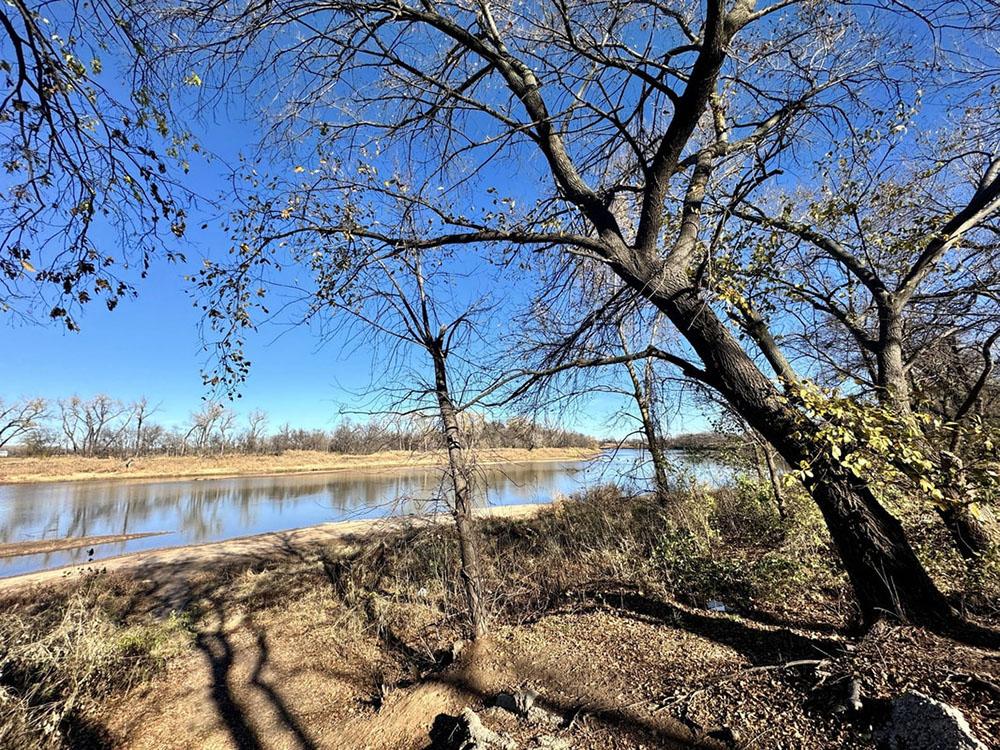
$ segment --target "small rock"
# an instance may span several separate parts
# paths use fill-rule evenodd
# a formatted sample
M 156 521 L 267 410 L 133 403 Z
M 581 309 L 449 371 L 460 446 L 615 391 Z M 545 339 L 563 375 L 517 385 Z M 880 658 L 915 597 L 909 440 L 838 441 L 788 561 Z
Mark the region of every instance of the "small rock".
M 740 735 L 738 731 L 729 727 L 719 727 L 706 732 L 707 736 L 733 746 L 737 745 L 740 740 Z
M 524 689 L 513 693 L 501 693 L 496 696 L 495 701 L 495 705 L 517 714 L 522 717 L 526 718 L 537 700 L 538 695 L 535 691 L 528 689 Z
M 521 715 L 526 717 L 536 702 L 538 695 L 535 691 L 528 689 L 517 691 L 514 696 L 515 705 Z
M 881 746 L 894 750 L 987 750 L 985 745 L 976 738 L 963 714 L 957 708 L 912 690 L 892 702 L 890 720 L 880 731 L 878 736 Z
M 533 723 L 554 728 L 562 727 L 565 723 L 565 717 L 560 714 L 552 712 L 540 706 L 536 705 L 530 709 L 526 718 Z

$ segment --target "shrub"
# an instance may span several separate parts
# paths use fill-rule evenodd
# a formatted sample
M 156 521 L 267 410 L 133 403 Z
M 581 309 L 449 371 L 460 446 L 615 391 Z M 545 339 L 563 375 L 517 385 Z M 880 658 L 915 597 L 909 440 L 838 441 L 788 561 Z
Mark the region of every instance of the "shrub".
M 15 601 L 0 617 L 0 747 L 49 749 L 107 744 L 101 726 L 93 719 L 96 704 L 113 691 L 128 690 L 163 665 L 166 659 L 186 642 L 188 626 L 184 617 L 172 616 L 162 623 L 128 626 L 122 618 L 122 602 L 114 590 L 116 584 L 92 579 L 67 596 L 50 598 L 43 605 Z

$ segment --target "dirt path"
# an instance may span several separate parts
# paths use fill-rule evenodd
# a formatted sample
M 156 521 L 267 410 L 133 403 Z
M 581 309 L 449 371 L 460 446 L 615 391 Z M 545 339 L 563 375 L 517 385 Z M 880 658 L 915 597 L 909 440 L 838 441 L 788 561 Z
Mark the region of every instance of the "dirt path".
M 156 479 L 227 478 L 245 476 L 270 476 L 395 468 L 440 466 L 445 463 L 445 456 L 439 452 L 416 453 L 404 451 L 389 451 L 366 455 L 351 455 L 312 451 L 288 451 L 279 455 L 191 456 L 155 456 L 124 460 L 112 458 L 86 458 L 71 456 L 28 458 L 9 457 L 0 459 L 0 484 L 10 484 L 117 479 Z M 521 449 L 488 449 L 479 453 L 479 463 L 484 466 L 508 463 L 585 460 L 599 454 L 598 450 L 585 448 L 538 448 L 533 450 Z

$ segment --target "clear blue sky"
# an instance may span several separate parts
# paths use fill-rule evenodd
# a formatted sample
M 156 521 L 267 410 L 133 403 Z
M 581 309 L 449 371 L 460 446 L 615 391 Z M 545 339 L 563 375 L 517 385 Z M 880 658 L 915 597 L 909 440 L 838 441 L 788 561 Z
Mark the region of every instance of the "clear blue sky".
M 156 418 L 165 423 L 182 422 L 207 393 L 199 372 L 205 357 L 198 330 L 200 311 L 193 307 L 182 276 L 200 263 L 200 255 L 192 251 L 186 268 L 161 262 L 154 267 L 148 280 L 141 285 L 139 299 L 123 302 L 113 313 L 95 304 L 81 317 L 82 331 L 74 334 L 57 325 L 24 325 L 5 319 L 0 328 L 0 349 L 5 352 L 0 397 L 41 396 L 53 399 L 74 394 L 86 396 L 101 392 L 126 400 L 144 395 L 162 407 Z M 322 346 L 308 328 L 271 328 L 252 339 L 250 354 L 254 364 L 240 401 L 232 406 L 241 411 L 259 407 L 269 411 L 272 426 L 285 422 L 307 428 L 329 428 L 339 420 L 338 409 L 355 407 L 370 380 L 371 352 L 365 348 L 347 355 L 335 341 Z M 596 394 L 564 417 L 567 425 L 596 435 L 621 434 L 626 428 L 607 426 L 607 421 L 623 402 L 607 394 Z M 674 431 L 703 428 L 700 418 L 675 421 Z M 211 253 L 213 248 L 197 248 L 197 252 Z
M 0 319 L 0 348 L 5 354 L 0 381 L 0 397 L 42 396 L 53 400 L 75 394 L 85 397 L 102 392 L 127 401 L 144 395 L 161 407 L 156 419 L 167 424 L 182 423 L 210 392 L 202 385 L 201 368 L 206 359 L 199 332 L 200 312 L 193 304 L 185 276 L 196 272 L 205 257 L 219 257 L 231 243 L 205 206 L 205 215 L 191 215 L 188 236 L 176 244 L 187 256 L 186 263 L 155 262 L 148 278 L 140 283 L 138 299 L 124 301 L 111 313 L 98 302 L 87 307 L 80 318 L 81 332 L 68 332 L 59 324 L 44 322 L 30 324 L 9 316 Z M 368 348 L 345 352 L 339 340 L 322 345 L 309 328 L 270 326 L 251 339 L 249 355 L 254 364 L 240 400 L 231 406 L 242 412 L 261 407 L 270 413 L 272 427 L 287 421 L 298 428 L 329 428 L 340 420 L 340 410 L 356 408 L 371 379 L 372 353 Z M 218 157 L 207 163 L 194 162 L 186 184 L 201 194 L 215 200 L 226 188 L 226 164 L 251 142 L 254 133 L 236 121 L 196 125 L 201 140 Z M 630 427 L 609 424 L 608 419 L 623 406 L 623 400 L 607 394 L 594 394 L 562 417 L 565 425 L 597 435 L 623 435 Z M 703 428 L 702 420 L 697 416 L 672 422 L 673 431 Z M 207 220 L 209 229 L 199 229 Z
M 155 419 L 169 425 L 183 422 L 210 392 L 202 385 L 201 368 L 207 358 L 199 334 L 200 311 L 193 305 L 184 276 L 196 273 L 204 258 L 221 257 L 229 248 L 230 240 L 220 227 L 217 214 L 226 210 L 224 203 L 216 209 L 206 204 L 189 215 L 187 235 L 175 248 L 188 256 L 185 263 L 156 262 L 145 280 L 139 284 L 139 299 L 124 301 L 111 313 L 99 301 L 89 305 L 79 317 L 81 332 L 69 333 L 59 324 L 44 322 L 30 324 L 11 316 L 0 317 L 0 351 L 5 352 L 0 371 L 0 399 L 40 395 L 52 400 L 76 394 L 85 397 L 101 392 L 126 401 L 143 396 L 161 407 Z M 313 331 L 306 328 L 280 328 L 271 326 L 252 338 L 247 352 L 254 364 L 240 400 L 232 406 L 242 412 L 261 407 L 268 411 L 272 427 L 286 422 L 305 428 L 330 428 L 340 419 L 339 410 L 356 408 L 371 378 L 372 352 L 364 348 L 345 355 L 341 340 L 321 346 Z M 211 201 L 227 191 L 229 167 L 241 152 L 250 152 L 258 134 L 239 115 L 217 110 L 212 121 L 191 122 L 192 132 L 214 157 L 210 162 L 194 157 L 185 185 Z M 561 417 L 565 426 L 600 435 L 622 435 L 635 426 L 609 425 L 610 417 L 628 403 L 624 399 L 597 392 Z M 697 430 L 706 427 L 701 415 L 671 421 L 671 431 Z M 291 169 L 291 164 L 264 164 L 261 171 Z M 115 81 L 112 65 L 106 64 L 102 82 Z M 510 179 L 532 179 L 528 173 Z

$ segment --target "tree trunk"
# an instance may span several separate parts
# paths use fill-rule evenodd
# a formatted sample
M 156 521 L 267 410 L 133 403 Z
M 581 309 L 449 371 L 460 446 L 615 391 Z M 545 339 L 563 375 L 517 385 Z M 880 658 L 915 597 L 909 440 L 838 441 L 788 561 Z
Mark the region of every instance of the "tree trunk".
M 892 307 L 890 302 L 880 312 L 880 328 L 876 354 L 878 385 L 880 396 L 884 404 L 900 415 L 906 417 L 912 413 L 910 401 L 909 385 L 903 360 L 902 347 L 902 322 L 898 314 Z
M 439 346 L 431 346 L 430 352 L 434 362 L 435 380 L 435 390 L 447 448 L 450 476 L 453 484 L 454 498 L 453 515 L 459 540 L 460 569 L 474 640 L 484 636 L 488 631 L 488 617 L 482 600 L 480 568 L 475 533 L 472 523 L 472 496 L 469 466 L 458 420 L 458 415 L 449 391 L 446 366 L 446 356 Z
M 774 499 L 779 515 L 782 521 L 786 520 L 786 512 L 783 493 L 781 485 L 781 478 L 777 470 L 771 447 L 765 443 L 762 448 Z
M 900 522 L 885 509 L 863 481 L 845 475 L 824 458 L 816 461 L 813 466 L 814 478 L 806 481 L 806 486 L 821 510 L 853 588 L 865 623 L 870 624 L 889 616 L 917 624 L 937 624 L 952 618 L 955 613 L 932 581 L 910 545 Z
M 638 374 L 632 361 L 626 361 L 625 365 L 628 371 L 633 387 L 633 394 L 639 410 L 642 425 L 654 471 L 654 485 L 657 496 L 662 500 L 666 498 L 668 488 L 669 466 L 660 441 L 657 426 L 652 413 L 652 408 L 650 390 L 644 386 Z M 623 351 L 626 355 L 630 354 L 624 333 L 620 327 L 618 331 Z
M 710 384 L 724 396 L 737 413 L 772 445 L 792 468 L 808 465 L 813 475 L 804 482 L 821 512 L 852 585 L 865 623 L 871 624 L 889 614 L 914 623 L 936 623 L 955 616 L 943 595 L 939 592 L 912 549 L 898 520 L 883 507 L 867 485 L 841 468 L 827 452 L 813 442 L 814 425 L 792 407 L 754 363 L 696 289 L 691 286 L 686 273 L 670 270 L 639 274 L 621 264 L 615 269 L 629 284 L 667 315 L 701 358 Z
M 988 508 L 980 508 L 981 517 L 976 517 L 969 506 L 957 503 L 937 508 L 940 517 L 951 535 L 954 545 L 965 560 L 971 563 L 980 561 L 992 549 L 995 542 L 995 522 Z

